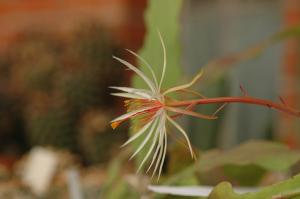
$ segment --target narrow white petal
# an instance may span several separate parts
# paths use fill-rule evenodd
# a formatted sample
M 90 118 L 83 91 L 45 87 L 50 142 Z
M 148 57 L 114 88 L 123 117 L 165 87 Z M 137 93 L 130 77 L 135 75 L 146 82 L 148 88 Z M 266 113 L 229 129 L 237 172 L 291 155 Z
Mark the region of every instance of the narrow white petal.
M 145 59 L 134 52 L 128 49 L 126 49 L 126 50 L 135 56 L 142 62 L 144 63 L 151 73 L 156 86 L 157 88 L 158 86 L 158 82 L 154 72 L 151 66 L 150 65 Z
M 141 96 L 129 93 L 111 93 L 111 95 L 119 97 L 129 98 L 134 99 L 144 99 L 144 97 L 141 97 Z
M 154 135 L 154 140 L 153 138 L 152 143 L 149 150 L 148 151 L 148 152 L 142 161 L 137 170 L 138 173 L 146 161 L 149 157 L 153 150 L 157 142 L 158 137 L 160 129 L 159 128 L 156 128 Z M 158 127 L 161 125 L 159 123 Z
M 143 141 L 138 148 L 130 158 L 131 159 L 140 152 L 143 147 L 144 147 L 151 137 L 151 136 L 153 133 L 158 121 L 158 119 L 155 119 L 155 120 L 150 129 L 146 137 Z
M 124 147 L 125 146 L 136 139 L 144 133 L 148 129 L 150 125 L 152 125 L 154 121 L 153 120 L 151 121 L 145 125 L 136 133 L 127 140 L 121 147 Z
M 157 180 L 158 179 L 160 178 L 162 169 L 166 155 L 167 149 L 167 135 L 165 125 L 164 127 L 164 133 L 163 131 L 164 137 L 164 148 L 161 164 L 159 170 L 158 176 Z
M 181 196 L 196 196 L 206 197 L 210 194 L 214 187 L 210 186 L 164 186 L 149 185 L 148 188 L 151 191 L 162 194 L 167 194 Z M 259 188 L 245 187 L 233 187 L 234 192 L 241 194 L 245 194 L 251 192 L 256 192 L 260 190 Z
M 159 154 L 157 158 L 156 163 L 151 177 L 152 179 L 155 174 L 160 164 L 162 164 L 163 147 L 163 142 L 164 138 L 163 131 L 161 128 L 160 135 L 159 145 L 160 147 Z
M 163 186 L 149 185 L 148 188 L 149 190 L 154 192 L 156 193 L 173 195 L 180 196 L 191 196 L 198 197 L 196 196 L 203 198 L 201 197 L 206 197 L 210 194 L 213 189 L 213 187 L 211 186 Z
M 167 95 L 166 94 L 180 90 L 186 89 L 190 87 L 198 81 L 199 79 L 203 74 L 203 70 L 201 70 L 192 80 L 191 82 L 181 85 L 167 89 L 163 94 L 163 95 Z
M 164 112 L 163 115 L 161 117 L 162 124 L 163 124 L 161 128 L 160 129 L 160 136 L 158 145 L 159 151 L 158 158 L 157 156 L 156 163 L 152 174 L 152 178 L 155 175 L 156 171 L 161 163 L 162 165 L 163 163 L 163 159 L 162 157 L 163 153 L 164 137 L 165 129 L 166 115 Z
M 165 118 L 164 120 L 163 116 L 161 116 L 160 123 L 158 127 L 158 129 L 159 139 L 157 144 L 156 149 L 153 156 L 150 164 L 146 172 L 147 173 L 148 173 L 155 161 L 161 146 L 160 145 L 159 143 L 162 142 L 159 140 L 163 139 L 161 137 L 161 130 L 163 127 L 165 123 Z
M 161 146 L 160 147 L 160 143 L 159 145 L 161 139 L 161 135 L 159 132 L 159 139 L 158 143 L 156 147 L 156 149 L 153 156 L 150 164 L 146 172 L 147 174 L 149 172 L 155 161 Z
M 154 137 L 152 143 L 148 152 L 141 163 L 138 169 L 137 168 L 137 172 L 141 169 L 144 164 L 149 157 L 152 152 L 154 148 L 157 143 L 158 136 L 160 135 L 159 133 L 162 127 L 163 127 L 163 122 L 165 121 L 160 120 L 155 131 Z
M 182 133 L 186 140 L 188 144 L 189 149 L 192 157 L 193 159 L 194 155 L 193 150 L 189 139 L 186 133 L 180 125 L 167 115 L 166 115 L 168 122 L 169 120 L 171 124 L 172 124 Z
M 126 92 L 132 94 L 138 95 L 145 98 L 149 99 L 153 98 L 152 95 L 153 95 L 150 91 L 143 89 L 139 89 L 128 87 L 119 87 L 111 86 L 110 88 Z
M 141 91 L 145 89 L 138 89 L 130 87 L 125 87 L 113 86 L 108 87 L 110 88 L 126 92 L 131 93 L 135 93 L 137 91 Z M 146 89 L 145 91 L 147 91 Z
M 141 112 L 145 111 L 152 108 L 150 106 L 150 108 L 148 107 L 146 108 L 144 108 L 132 111 L 122 115 L 118 117 L 111 121 L 111 123 L 114 122 L 119 121 L 130 118 L 130 117 L 135 115 Z
M 159 89 L 160 90 L 165 74 L 167 61 L 166 56 L 166 48 L 162 37 L 160 32 L 158 31 L 159 38 L 162 46 L 163 52 L 163 66 L 162 75 L 160 80 Z
M 126 66 L 133 71 L 139 76 L 142 78 L 152 91 L 152 92 L 157 93 L 154 84 L 153 86 L 153 82 L 150 80 L 149 79 L 143 72 L 128 62 L 124 60 L 114 56 L 112 57 L 117 60 Z

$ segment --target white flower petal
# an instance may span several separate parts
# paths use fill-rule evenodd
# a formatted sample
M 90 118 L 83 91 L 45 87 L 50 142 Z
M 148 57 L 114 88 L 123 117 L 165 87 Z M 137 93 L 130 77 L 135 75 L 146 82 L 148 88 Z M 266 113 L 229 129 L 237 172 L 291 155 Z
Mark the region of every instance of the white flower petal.
M 167 95 L 166 94 L 180 90 L 186 89 L 190 87 L 198 81 L 199 79 L 203 74 L 203 70 L 201 70 L 192 80 L 191 82 L 181 85 L 167 89 L 163 94 L 163 95 Z
M 167 194 L 181 196 L 193 196 L 206 197 L 210 194 L 214 187 L 210 186 L 165 186 L 161 186 L 149 185 L 148 188 L 151 191 L 162 194 Z M 260 190 L 259 188 L 254 187 L 233 187 L 234 192 L 241 194 L 251 193 L 252 192 L 256 192 Z
M 163 69 L 162 74 L 159 85 L 159 90 L 160 90 L 165 74 L 167 61 L 166 56 L 166 48 L 162 37 L 160 32 L 158 30 L 158 33 L 162 47 L 163 51 Z
M 158 178 L 156 179 L 159 179 L 161 175 L 161 173 L 163 166 L 166 155 L 167 149 L 167 135 L 166 130 L 164 125 L 164 131 L 163 129 L 164 133 L 163 131 L 164 137 L 164 149 L 162 158 L 161 163 L 158 174 Z
M 141 144 L 140 144 L 138 148 L 130 158 L 131 159 L 140 152 L 143 147 L 144 147 L 151 137 L 151 136 L 153 133 L 158 121 L 158 119 L 156 118 L 149 131 L 148 134 Z
M 193 159 L 194 155 L 193 150 L 189 139 L 186 133 L 180 125 L 167 115 L 166 115 L 168 122 L 169 120 L 171 124 L 172 124 L 182 133 L 186 140 L 188 144 L 189 149 L 192 157 Z
M 181 196 L 193 196 L 206 197 L 210 194 L 213 189 L 213 187 L 209 186 L 159 186 L 151 185 L 147 188 L 151 191 L 156 192 L 154 193 L 167 194 Z
M 154 121 L 153 120 L 151 121 L 145 125 L 136 133 L 127 140 L 121 147 L 124 147 L 125 146 L 136 139 L 144 133 L 148 129 L 150 125 L 152 125 Z
M 145 99 L 145 98 L 135 94 L 127 93 L 111 93 L 111 95 L 119 97 L 129 98 L 134 99 Z
M 128 62 L 124 60 L 114 56 L 112 57 L 117 60 L 126 66 L 130 69 L 134 71 L 136 74 L 142 78 L 152 91 L 152 92 L 157 93 L 157 92 L 156 88 L 151 80 L 149 80 L 149 78 L 140 70 Z
M 158 86 L 158 82 L 154 72 L 151 66 L 150 65 L 145 59 L 134 52 L 128 49 L 126 49 L 126 50 L 135 56 L 142 62 L 144 63 L 151 73 L 156 86 L 157 88 Z
M 130 118 L 131 117 L 141 112 L 151 109 L 153 107 L 146 107 L 148 108 L 144 108 L 132 111 L 122 115 L 118 117 L 111 121 L 111 123 L 119 121 Z
M 148 173 L 155 161 L 161 146 L 160 143 L 161 143 L 160 139 L 161 141 L 161 130 L 165 124 L 165 119 L 164 121 L 163 116 L 161 116 L 160 121 L 160 125 L 159 123 L 158 129 L 159 139 L 157 144 L 156 149 L 153 156 L 150 164 L 146 172 L 147 173 Z
M 145 98 L 150 99 L 154 98 L 153 97 L 153 95 L 150 91 L 143 89 L 139 89 L 128 87 L 119 87 L 111 86 L 110 88 L 126 92 L 132 94 L 138 95 Z
M 159 166 L 162 162 L 160 161 L 162 161 L 163 149 L 163 143 L 164 137 L 161 129 L 160 134 L 159 145 L 159 149 L 160 148 L 158 157 L 157 158 L 156 163 L 151 177 L 152 179 L 155 174 Z
M 161 145 L 159 144 L 161 139 L 161 135 L 159 130 L 159 139 L 158 143 L 156 147 L 156 149 L 153 156 L 150 164 L 146 172 L 147 174 L 149 172 L 155 161 L 159 151 L 160 151 Z
M 149 150 L 148 151 L 148 152 L 141 163 L 138 169 L 137 168 L 137 172 L 141 169 L 143 165 L 149 157 L 152 152 L 154 148 L 157 143 L 158 137 L 160 134 L 159 135 L 160 129 L 160 127 L 163 126 L 161 120 L 159 124 L 158 125 L 158 126 L 155 131 L 153 140 Z

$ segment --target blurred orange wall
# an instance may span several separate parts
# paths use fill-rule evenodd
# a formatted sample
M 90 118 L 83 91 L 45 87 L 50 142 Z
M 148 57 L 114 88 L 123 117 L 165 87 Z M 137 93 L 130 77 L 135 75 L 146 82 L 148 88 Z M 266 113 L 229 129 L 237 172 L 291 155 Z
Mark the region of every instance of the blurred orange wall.
M 64 32 L 69 30 L 83 22 L 89 19 L 93 19 L 102 24 L 111 32 L 115 39 L 119 41 L 125 47 L 135 50 L 141 46 L 145 30 L 143 22 L 143 12 L 146 6 L 146 0 L 1 0 L 0 5 L 0 50 L 2 50 L 24 30 L 40 30 L 60 32 Z

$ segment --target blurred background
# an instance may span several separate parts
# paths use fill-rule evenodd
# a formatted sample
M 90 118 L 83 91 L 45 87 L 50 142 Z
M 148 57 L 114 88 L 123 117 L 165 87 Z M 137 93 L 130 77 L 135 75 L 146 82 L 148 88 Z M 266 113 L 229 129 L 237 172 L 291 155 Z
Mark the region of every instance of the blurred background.
M 208 97 L 242 95 L 239 86 L 243 86 L 251 96 L 278 101 L 278 96 L 284 97 L 286 103 L 296 108 L 300 108 L 299 72 L 299 40 L 295 38 L 287 38 L 263 47 L 263 51 L 252 56 L 251 49 L 264 44 L 264 41 L 284 29 L 300 25 L 300 2 L 296 0 L 167 0 L 163 2 L 154 0 L 0 0 L 0 183 L 0 198 L 69 198 L 76 199 L 99 198 L 150 198 L 161 197 L 147 191 L 147 185 L 152 181 L 145 175 L 135 175 L 136 161 L 127 161 L 132 148 L 122 149 L 118 148 L 130 135 L 129 123 L 124 125 L 113 131 L 108 124 L 110 120 L 125 111 L 121 100 L 111 96 L 109 86 L 116 85 L 140 85 L 131 72 L 112 59 L 112 55 L 118 56 L 135 64 L 139 63 L 123 49 L 129 49 L 142 54 L 155 67 L 155 71 L 159 73 L 162 60 L 156 28 L 160 29 L 167 45 L 169 63 L 167 85 L 189 80 L 199 69 L 212 61 L 222 58 L 239 58 L 239 52 L 248 50 L 251 58 L 231 64 L 221 64 L 211 70 L 207 69 L 207 77 L 214 77 L 216 71 L 221 71 L 218 77 L 202 81 L 194 87 Z M 274 140 L 284 143 L 293 148 L 299 148 L 299 123 L 296 119 L 265 108 L 234 104 L 227 106 L 220 114 L 218 121 L 208 121 L 189 118 L 185 118 L 181 121 L 189 135 L 196 149 L 203 151 L 214 148 L 229 148 L 250 139 L 263 139 Z M 168 152 L 162 184 L 198 184 L 201 180 L 213 185 L 216 179 L 208 180 L 199 176 L 196 172 L 187 172 L 193 162 L 189 159 L 185 148 L 173 142 Z M 213 112 L 217 106 L 199 107 L 202 112 Z

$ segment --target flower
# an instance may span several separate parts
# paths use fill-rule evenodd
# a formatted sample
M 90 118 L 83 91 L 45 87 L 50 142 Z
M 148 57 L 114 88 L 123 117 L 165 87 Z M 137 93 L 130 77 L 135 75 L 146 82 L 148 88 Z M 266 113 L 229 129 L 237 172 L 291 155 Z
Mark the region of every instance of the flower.
M 147 171 L 148 172 L 154 165 L 152 177 L 156 172 L 160 177 L 167 150 L 167 134 L 166 123 L 168 122 L 181 132 L 187 143 L 192 158 L 195 158 L 191 144 L 187 135 L 183 128 L 173 119 L 183 114 L 209 119 L 217 118 L 214 116 L 209 116 L 201 114 L 185 109 L 176 108 L 168 105 L 168 102 L 174 101 L 166 96 L 167 94 L 181 90 L 183 90 L 191 86 L 201 77 L 202 73 L 201 71 L 190 83 L 171 88 L 163 92 L 161 87 L 165 74 L 167 62 L 166 59 L 166 50 L 164 42 L 160 33 L 159 36 L 163 51 L 163 62 L 162 73 L 159 83 L 151 66 L 141 57 L 135 53 L 129 50 L 128 51 L 135 56 L 142 62 L 145 64 L 151 73 L 152 78 L 147 77 L 141 70 L 126 61 L 114 56 L 113 58 L 117 60 L 136 73 L 140 77 L 142 78 L 147 85 L 149 89 L 140 89 L 128 87 L 111 87 L 111 88 L 122 92 L 112 93 L 112 95 L 129 99 L 125 101 L 125 105 L 127 108 L 127 113 L 118 117 L 111 121 L 112 128 L 114 129 L 121 123 L 129 119 L 133 119 L 142 126 L 131 138 L 122 145 L 122 147 L 127 145 L 147 132 L 145 138 L 133 154 L 130 159 L 137 155 L 145 146 L 148 142 L 152 142 L 148 151 L 141 163 L 138 169 L 138 172 L 153 153 L 152 159 Z M 177 113 L 171 117 L 170 112 Z
M 167 131 L 166 124 L 169 123 L 174 127 L 182 134 L 186 141 L 192 158 L 196 158 L 195 157 L 190 141 L 185 131 L 174 119 L 180 116 L 187 115 L 205 119 L 217 119 L 216 114 L 229 103 L 240 103 L 253 104 L 268 107 L 300 118 L 300 112 L 286 105 L 286 104 L 280 96 L 280 103 L 276 103 L 268 100 L 256 98 L 249 96 L 245 90 L 241 87 L 243 96 L 225 97 L 220 97 L 208 98 L 188 88 L 197 82 L 203 74 L 202 70 L 189 82 L 185 84 L 170 88 L 164 91 L 161 88 L 165 76 L 167 63 L 166 56 L 166 50 L 164 42 L 160 33 L 158 33 L 163 51 L 163 61 L 162 74 L 159 81 L 150 65 L 147 61 L 132 51 L 126 50 L 138 58 L 147 67 L 151 74 L 151 78 L 147 77 L 141 70 L 124 60 L 114 56 L 113 58 L 117 60 L 136 73 L 147 85 L 148 89 L 143 89 L 127 87 L 120 87 L 112 86 L 110 88 L 120 91 L 111 95 L 126 98 L 125 105 L 127 108 L 127 113 L 120 116 L 111 121 L 111 125 L 113 129 L 117 128 L 121 123 L 130 119 L 140 125 L 136 133 L 121 146 L 124 147 L 138 138 L 144 135 L 144 139 L 130 158 L 131 159 L 134 157 L 150 142 L 150 146 L 137 171 L 139 171 L 152 154 L 152 159 L 148 167 L 147 172 L 153 167 L 152 178 L 157 172 L 159 180 L 167 151 Z M 207 115 L 191 111 L 197 105 L 213 104 L 222 104 L 213 114 Z M 170 98 L 168 94 L 181 91 L 197 95 L 200 99 L 181 101 Z M 185 107 L 184 109 L 179 107 Z

